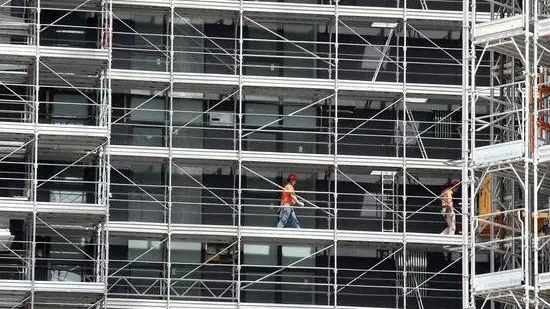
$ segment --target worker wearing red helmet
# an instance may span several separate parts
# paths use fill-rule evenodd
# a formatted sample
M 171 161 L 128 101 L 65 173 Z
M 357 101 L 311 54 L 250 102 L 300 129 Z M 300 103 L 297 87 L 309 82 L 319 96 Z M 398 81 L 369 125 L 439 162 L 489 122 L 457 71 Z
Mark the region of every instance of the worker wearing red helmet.
M 441 211 L 445 219 L 447 226 L 440 234 L 445 234 L 454 235 L 456 230 L 456 215 L 454 210 L 453 201 L 453 196 L 459 189 L 460 180 L 456 179 L 452 179 L 446 187 L 441 194 Z
M 288 182 L 283 189 L 281 196 L 281 207 L 279 213 L 279 220 L 277 226 L 281 228 L 289 226 L 289 227 L 300 228 L 299 222 L 297 218 L 293 207 L 297 205 L 301 206 L 305 206 L 303 202 L 299 201 L 295 194 L 295 188 L 297 180 L 297 176 L 291 173 L 288 177 Z

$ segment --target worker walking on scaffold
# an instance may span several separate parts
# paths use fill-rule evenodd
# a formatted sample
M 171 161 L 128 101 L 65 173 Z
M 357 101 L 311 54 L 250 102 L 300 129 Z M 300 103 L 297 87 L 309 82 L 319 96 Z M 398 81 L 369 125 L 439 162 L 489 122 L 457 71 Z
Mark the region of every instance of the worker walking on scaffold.
M 454 194 L 458 192 L 459 188 L 460 180 L 454 178 L 444 189 L 441 194 L 441 212 L 445 219 L 447 226 L 440 234 L 445 234 L 454 235 L 456 230 L 456 216 L 453 205 L 453 198 Z
M 297 176 L 291 173 L 288 177 L 288 182 L 283 189 L 281 196 L 281 207 L 279 211 L 279 219 L 277 227 L 281 228 L 287 226 L 295 228 L 300 228 L 299 222 L 296 216 L 294 209 L 295 205 L 304 206 L 304 203 L 298 200 L 295 193 L 295 188 L 297 181 Z

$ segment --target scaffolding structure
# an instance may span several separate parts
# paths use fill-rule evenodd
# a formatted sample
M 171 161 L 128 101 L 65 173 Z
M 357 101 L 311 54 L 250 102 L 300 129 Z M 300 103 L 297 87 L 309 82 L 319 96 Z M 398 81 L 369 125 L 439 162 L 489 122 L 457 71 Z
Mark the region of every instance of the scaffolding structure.
M 490 7 L 491 21 L 476 23 L 468 19 L 471 42 L 469 48 L 469 98 L 471 131 L 470 135 L 469 194 L 472 232 L 470 241 L 472 285 L 471 306 L 507 308 L 547 308 L 550 304 L 548 297 L 548 181 L 547 177 L 548 157 L 548 55 L 548 3 L 544 1 L 493 1 Z M 490 269 L 476 270 L 476 256 L 489 253 Z M 490 63 L 489 78 L 483 78 L 478 68 L 480 63 Z M 470 1 L 470 17 L 476 18 L 478 1 Z
M 529 217 L 541 218 L 544 211 L 537 208 L 537 190 L 516 201 L 511 176 L 528 178 L 534 165 L 534 184 L 544 183 L 544 176 L 536 176 L 543 157 L 511 156 L 505 163 L 483 162 L 502 141 L 491 138 L 502 133 L 507 144 L 534 153 L 544 147 L 530 141 L 529 125 L 512 135 L 519 119 L 545 119 L 542 81 L 526 79 L 520 87 L 513 74 L 502 78 L 503 92 L 484 94 L 490 112 L 479 117 L 477 100 L 482 98 L 473 71 L 493 72 L 493 62 L 479 62 L 470 54 L 481 41 L 469 42 L 476 28 L 491 20 L 495 4 L 477 6 L 472 15 L 467 1 L 324 1 L 293 2 L 205 0 L 158 0 L 10 1 L 0 4 L 0 170 L 0 308 L 302 308 L 474 308 L 477 295 L 494 300 L 524 301 L 521 292 L 543 301 L 543 288 L 521 283 L 493 296 L 493 273 L 515 279 L 519 273 L 514 266 L 495 264 L 502 242 L 510 243 L 504 259 L 516 259 L 526 277 L 533 258 L 547 259 L 544 236 L 535 233 L 535 251 L 528 250 Z M 306 205 L 295 209 L 302 228 L 277 228 L 280 193 L 290 172 L 298 175 L 297 196 Z M 452 178 L 464 178 L 460 195 L 454 195 L 457 235 L 440 234 L 445 224 L 441 214 L 441 190 Z M 495 174 L 491 184 L 503 200 L 491 199 L 492 205 L 509 205 L 500 211 L 498 224 L 492 211 L 480 215 L 476 210 L 480 175 Z M 491 262 L 481 265 L 491 275 L 476 274 L 476 257 L 488 249 Z M 528 114 L 527 88 L 533 90 L 536 114 Z M 492 135 L 478 143 L 477 126 Z M 477 233 L 481 221 L 488 223 L 490 232 Z M 544 268 L 532 277 L 544 284 Z M 511 230 L 511 237 L 500 240 L 501 230 Z M 476 289 L 486 276 L 485 290 Z M 510 149 L 498 148 L 496 153 L 508 153 Z

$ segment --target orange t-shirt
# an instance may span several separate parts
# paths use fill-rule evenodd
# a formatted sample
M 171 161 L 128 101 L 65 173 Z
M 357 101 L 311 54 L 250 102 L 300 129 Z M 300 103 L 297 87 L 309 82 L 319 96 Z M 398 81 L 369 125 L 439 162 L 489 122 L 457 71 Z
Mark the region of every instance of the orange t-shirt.
M 286 204 L 290 205 L 294 205 L 294 201 L 293 196 L 295 194 L 294 191 L 294 187 L 289 182 L 284 188 L 282 193 L 281 194 L 281 204 L 284 205 Z

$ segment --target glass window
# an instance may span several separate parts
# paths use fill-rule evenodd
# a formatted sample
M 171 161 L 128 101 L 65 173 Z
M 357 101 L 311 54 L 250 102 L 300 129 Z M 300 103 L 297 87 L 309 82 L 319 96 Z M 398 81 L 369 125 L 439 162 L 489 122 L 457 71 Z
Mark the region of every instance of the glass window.
M 279 107 L 277 104 L 261 103 L 247 103 L 245 106 L 245 126 L 261 127 L 270 123 L 274 122 L 262 130 L 272 130 L 280 127 L 278 122 L 279 116 Z M 248 143 L 247 146 L 247 150 L 254 151 L 260 151 L 277 152 L 277 133 L 274 132 L 257 131 L 247 136 Z
M 293 283 L 292 285 L 283 283 L 281 287 L 282 292 L 281 294 L 282 302 L 287 303 L 294 303 L 311 304 L 315 303 L 314 290 L 312 283 L 315 283 L 314 279 L 314 272 L 310 270 L 300 269 L 290 269 L 283 272 L 283 279 L 285 283 Z M 295 265 L 298 267 L 311 267 L 315 266 L 315 256 L 309 256 L 315 252 L 315 248 L 311 247 L 297 246 L 282 246 L 282 265 L 288 265 L 308 256 L 310 257 Z
M 277 133 L 261 133 L 257 132 L 247 137 L 248 143 L 247 150 L 252 151 L 277 152 Z
M 284 142 L 283 145 L 283 151 L 290 153 L 315 153 L 316 145 L 315 143 L 316 139 L 316 135 L 311 133 L 305 133 L 284 132 L 283 135 Z
M 79 250 L 86 250 L 87 237 L 69 237 L 69 241 L 53 235 L 46 243 L 42 243 L 46 248 L 45 260 L 37 259 L 37 265 L 41 265 L 47 258 L 48 280 L 52 281 L 81 282 L 86 275 L 91 269 L 93 262 Z
M 141 239 L 129 239 L 128 242 L 128 260 L 132 260 L 137 258 L 141 256 L 145 252 L 148 250 L 150 251 L 144 256 L 148 256 L 141 260 L 152 261 L 161 261 L 162 257 L 162 246 L 159 240 Z
M 279 108 L 278 104 L 258 103 L 247 103 L 245 106 L 245 114 L 246 112 L 245 120 L 245 124 L 249 126 L 256 126 L 260 127 L 267 124 L 277 120 L 279 117 Z M 274 127 L 280 124 L 276 122 L 269 126 Z
M 89 12 L 70 11 L 66 11 L 62 9 L 43 9 L 41 12 L 42 33 L 40 36 L 40 45 L 57 46 L 66 46 L 86 48 L 96 48 L 96 43 L 95 38 L 97 38 L 96 29 L 89 27 L 89 23 L 93 18 L 93 13 Z
M 203 100 L 189 99 L 177 98 L 179 99 L 173 99 L 173 125 L 174 127 L 173 142 L 174 147 L 189 148 L 203 148 L 203 134 L 204 136 L 203 127 Z M 180 127 L 185 126 L 184 129 Z
M 73 167 L 63 171 L 61 174 L 56 176 L 51 180 L 52 188 L 49 192 L 49 201 L 59 203 L 86 203 L 86 189 L 90 190 L 89 185 L 83 183 L 84 177 L 84 168 L 79 166 L 73 166 Z M 54 174 L 61 170 L 61 166 L 56 166 L 53 170 L 49 171 Z
M 127 273 L 126 277 L 129 284 L 135 287 L 144 287 L 144 294 L 156 295 L 160 295 L 162 288 L 156 283 L 158 279 L 163 277 L 163 266 L 164 262 L 163 257 L 164 247 L 167 243 L 154 239 L 129 239 L 127 244 L 128 246 L 128 255 L 127 260 L 132 260 L 136 259 L 136 261 L 127 267 Z
M 53 269 L 55 270 L 49 270 L 49 281 L 53 281 L 74 282 L 80 282 L 83 280 L 82 279 L 81 275 L 76 273 L 64 270 L 57 270 Z
M 174 71 L 179 72 L 185 72 L 202 73 L 205 63 L 205 54 L 208 59 L 216 59 L 215 55 L 210 57 L 210 53 L 207 49 L 205 52 L 205 43 L 204 39 L 200 34 L 205 32 L 203 31 L 204 20 L 196 18 L 191 19 L 184 17 L 176 17 L 174 25 Z
M 273 57 L 274 53 L 278 50 L 275 36 L 271 32 L 250 23 L 247 28 L 248 32 L 248 39 L 245 37 L 244 50 L 244 64 L 245 74 L 253 75 L 272 76 L 279 76 L 279 69 L 282 63 L 282 62 L 279 58 Z M 262 23 L 263 26 L 274 32 L 277 32 L 277 24 L 273 23 Z
M 276 226 L 277 220 L 278 207 L 280 203 L 280 189 L 263 179 L 249 173 L 246 178 L 246 189 L 243 194 L 243 214 L 243 224 L 247 225 L 262 226 Z M 277 179 L 278 173 L 273 171 L 255 170 L 263 176 L 273 181 Z
M 317 135 L 313 132 L 316 132 L 317 122 L 316 116 L 317 114 L 317 106 L 312 106 L 297 113 L 296 115 L 283 117 L 283 125 L 286 130 L 303 129 L 303 130 L 307 129 L 309 132 L 283 132 L 283 152 L 300 153 L 315 153 L 316 149 L 316 143 Z M 306 102 L 301 105 L 284 105 L 283 110 L 285 115 L 288 115 L 306 106 L 310 102 Z
M 166 104 L 165 99 L 157 97 L 152 99 L 149 97 L 131 96 L 131 110 L 139 106 L 139 108 L 132 111 L 129 116 L 130 120 L 135 121 L 149 122 L 164 123 L 165 119 L 165 114 Z M 147 101 L 147 103 L 143 103 Z
M 373 218 L 381 218 L 383 206 L 380 202 L 383 199 L 381 194 L 364 194 L 361 208 L 360 217 Z
M 193 99 L 177 98 L 173 98 L 173 107 L 174 111 L 173 116 L 173 123 L 175 126 L 179 126 L 187 124 L 190 126 L 201 126 L 203 122 L 202 119 L 203 108 L 203 104 L 202 100 Z
M 201 263 L 201 256 L 202 244 L 199 242 L 190 242 L 184 241 L 172 240 L 171 245 L 171 257 L 173 262 L 182 263 Z
M 243 268 L 243 280 L 252 281 L 259 279 L 263 274 L 267 274 L 273 271 L 272 268 L 263 268 L 262 265 L 277 265 L 277 245 L 273 244 L 268 245 L 264 244 L 243 244 L 243 264 L 248 265 Z M 272 283 L 259 282 L 252 285 L 244 291 L 243 296 L 246 302 L 261 302 L 263 303 L 275 301 L 276 285 Z M 272 279 L 268 281 L 274 281 Z
M 137 70 L 145 70 L 162 71 L 166 70 L 166 46 L 165 21 L 165 16 L 160 14 L 152 15 L 139 15 L 137 14 L 132 16 L 132 19 L 135 23 L 134 29 L 137 34 L 134 34 L 132 30 L 128 29 L 125 29 L 126 32 L 130 32 L 133 36 L 134 48 L 131 52 L 132 57 L 131 68 Z
M 80 192 L 60 190 L 53 190 L 51 191 L 50 192 L 50 202 L 61 203 L 85 203 L 85 196 L 84 192 Z
M 171 257 L 172 263 L 171 274 L 172 278 L 178 278 L 173 280 L 171 289 L 182 296 L 184 293 L 187 297 L 200 296 L 202 286 L 197 284 L 197 278 L 201 278 L 203 275 L 203 268 L 197 269 L 196 268 L 201 262 L 202 243 L 198 242 L 190 242 L 186 241 L 172 240 L 171 245 Z M 192 270 L 192 274 L 188 275 Z
M 277 245 L 273 244 L 243 244 L 243 250 L 244 254 L 243 263 L 250 265 L 277 265 Z
M 379 65 L 380 61 L 383 61 L 382 67 L 383 69 L 386 67 L 387 63 L 384 59 L 382 55 L 383 55 L 382 48 L 381 46 L 365 46 L 363 55 L 361 63 L 361 67 L 362 69 L 366 69 L 375 70 Z
M 81 95 L 71 94 L 54 94 L 54 101 L 52 104 L 52 115 L 54 123 L 59 124 L 82 124 L 87 121 L 88 115 L 88 106 L 87 99 Z
M 283 122 L 283 126 L 286 128 L 295 128 L 314 129 L 316 128 L 317 120 L 315 117 L 317 116 L 317 106 L 313 106 L 299 112 L 292 116 L 288 116 L 284 117 Z M 283 110 L 284 115 L 288 115 L 300 109 L 311 103 L 307 102 L 303 105 L 284 105 Z
M 162 182 L 161 165 L 145 164 L 133 164 L 132 167 L 133 174 L 132 181 L 140 185 L 145 185 L 144 189 L 147 193 L 144 192 L 139 188 L 131 186 L 127 194 L 128 202 L 128 221 L 149 222 L 164 222 L 164 212 L 165 208 L 160 204 L 165 201 L 164 188 Z M 150 197 L 154 197 L 156 201 Z
M 202 193 L 203 189 L 195 182 L 197 181 L 202 182 L 202 168 L 198 167 L 191 168 L 182 166 L 179 166 L 182 168 L 194 178 L 194 180 L 186 174 L 178 167 L 174 166 L 173 169 L 172 181 L 173 185 L 172 194 L 172 222 L 175 223 L 198 224 L 202 223 L 203 202 Z
M 315 251 L 313 247 L 299 246 L 294 246 L 286 245 L 282 247 L 282 265 L 288 265 L 298 260 L 310 255 L 314 253 Z M 306 259 L 298 264 L 300 266 L 304 266 L 311 267 L 315 266 L 315 255 Z
M 285 43 L 284 72 L 284 76 L 299 77 L 308 78 L 315 77 L 316 73 L 314 69 L 315 68 L 314 57 L 311 53 L 306 52 L 302 49 L 305 49 L 310 52 L 315 53 L 315 44 L 302 43 L 305 42 L 314 42 L 314 25 L 296 24 L 284 24 L 283 27 L 284 35 L 288 40 L 295 41 L 301 41 L 298 43 Z
M 146 146 L 159 147 L 163 147 L 163 128 L 147 127 L 133 127 L 132 130 L 133 141 L 133 145 Z

